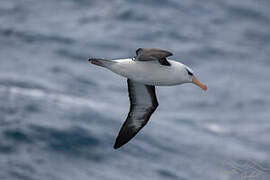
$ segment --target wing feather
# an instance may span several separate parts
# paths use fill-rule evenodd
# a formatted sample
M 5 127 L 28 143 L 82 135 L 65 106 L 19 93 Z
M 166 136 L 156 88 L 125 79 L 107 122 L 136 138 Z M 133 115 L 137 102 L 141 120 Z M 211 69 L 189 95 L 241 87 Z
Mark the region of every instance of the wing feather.
M 144 127 L 149 120 L 151 115 L 156 109 L 158 105 L 158 103 L 155 92 L 155 87 L 153 86 L 141 84 L 129 79 L 127 81 L 128 85 L 128 89 L 130 102 L 130 110 L 127 118 L 121 128 L 115 143 L 114 148 L 116 149 L 127 143 L 130 140 Z
M 136 50 L 137 57 L 136 55 L 136 60 L 141 61 L 149 61 L 158 60 L 160 64 L 165 65 L 169 65 L 171 64 L 167 61 L 166 57 L 168 57 L 174 55 L 170 52 L 165 50 L 153 48 L 140 48 Z

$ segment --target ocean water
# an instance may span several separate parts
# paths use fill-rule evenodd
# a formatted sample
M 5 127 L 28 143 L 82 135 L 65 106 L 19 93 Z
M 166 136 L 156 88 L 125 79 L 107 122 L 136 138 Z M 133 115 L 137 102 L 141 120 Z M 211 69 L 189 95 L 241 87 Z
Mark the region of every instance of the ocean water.
M 270 54 L 270 0 L 150 0 L 146 1 L 118 0 L 1 0 L 0 5 L 0 180 L 131 180 L 135 179 L 150 180 L 217 180 L 256 179 L 268 180 L 270 176 Z M 116 58 L 133 57 L 138 47 L 153 47 L 166 49 L 174 53 L 173 59 L 180 61 L 190 66 L 198 77 L 209 86 L 209 90 L 205 93 L 193 85 L 189 84 L 171 87 L 156 87 L 160 106 L 152 116 L 150 121 L 134 139 L 117 151 L 113 149 L 114 140 L 129 110 L 127 88 L 125 79 L 102 68 L 88 64 L 88 57 Z

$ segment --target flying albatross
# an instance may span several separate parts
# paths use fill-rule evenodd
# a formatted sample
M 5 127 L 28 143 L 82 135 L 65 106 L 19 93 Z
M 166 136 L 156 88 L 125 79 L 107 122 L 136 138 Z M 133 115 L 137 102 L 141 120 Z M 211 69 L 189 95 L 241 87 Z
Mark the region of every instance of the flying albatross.
M 127 119 L 122 126 L 114 144 L 114 148 L 116 149 L 122 146 L 132 139 L 146 124 L 149 120 L 152 114 L 158 106 L 155 90 L 155 86 L 168 86 L 177 85 L 185 83 L 193 83 L 205 91 L 207 90 L 207 86 L 198 80 L 197 76 L 194 76 L 193 72 L 188 66 L 176 61 L 167 59 L 167 57 L 174 55 L 171 52 L 154 48 L 140 48 L 136 50 L 136 57 L 123 59 L 110 60 L 95 58 L 90 58 L 88 61 L 93 64 L 104 67 L 118 74 L 127 78 L 128 89 L 130 102 L 130 108 Z

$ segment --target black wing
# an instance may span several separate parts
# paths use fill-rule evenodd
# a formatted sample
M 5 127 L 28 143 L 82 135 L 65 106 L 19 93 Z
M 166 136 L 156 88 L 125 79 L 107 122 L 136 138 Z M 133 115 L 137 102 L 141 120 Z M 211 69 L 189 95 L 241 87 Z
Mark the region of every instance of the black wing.
M 167 61 L 166 57 L 172 56 L 173 54 L 171 52 L 159 49 L 153 48 L 140 48 L 136 50 L 137 57 L 136 55 L 136 60 L 141 61 L 147 61 L 158 60 L 160 64 L 165 65 L 169 65 L 171 64 Z
M 141 84 L 129 79 L 127 81 L 128 85 L 128 89 L 130 102 L 130 110 L 127 118 L 121 128 L 117 138 L 116 139 L 114 147 L 116 149 L 127 143 L 130 140 L 145 126 L 153 112 L 155 111 L 158 106 L 158 103 L 155 92 L 155 86 Z

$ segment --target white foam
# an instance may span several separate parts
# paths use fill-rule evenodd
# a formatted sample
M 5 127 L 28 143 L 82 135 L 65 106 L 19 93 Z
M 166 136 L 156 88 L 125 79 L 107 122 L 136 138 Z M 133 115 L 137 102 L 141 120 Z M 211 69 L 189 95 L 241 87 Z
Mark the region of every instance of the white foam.
M 10 87 L 0 86 L 0 91 L 7 91 L 12 94 L 16 94 L 19 95 L 33 97 L 31 98 L 44 99 L 50 101 L 55 102 L 62 107 L 66 107 L 79 106 L 85 106 L 95 110 L 101 110 L 109 106 L 109 104 L 104 103 L 95 101 L 88 98 L 89 99 L 84 99 L 79 97 L 63 94 L 58 94 L 44 91 L 44 90 L 39 89 L 35 89 L 16 87 Z
M 213 124 L 207 124 L 205 125 L 208 130 L 215 133 L 224 133 L 225 131 L 225 129 L 220 126 L 221 125 L 215 124 L 211 123 Z

